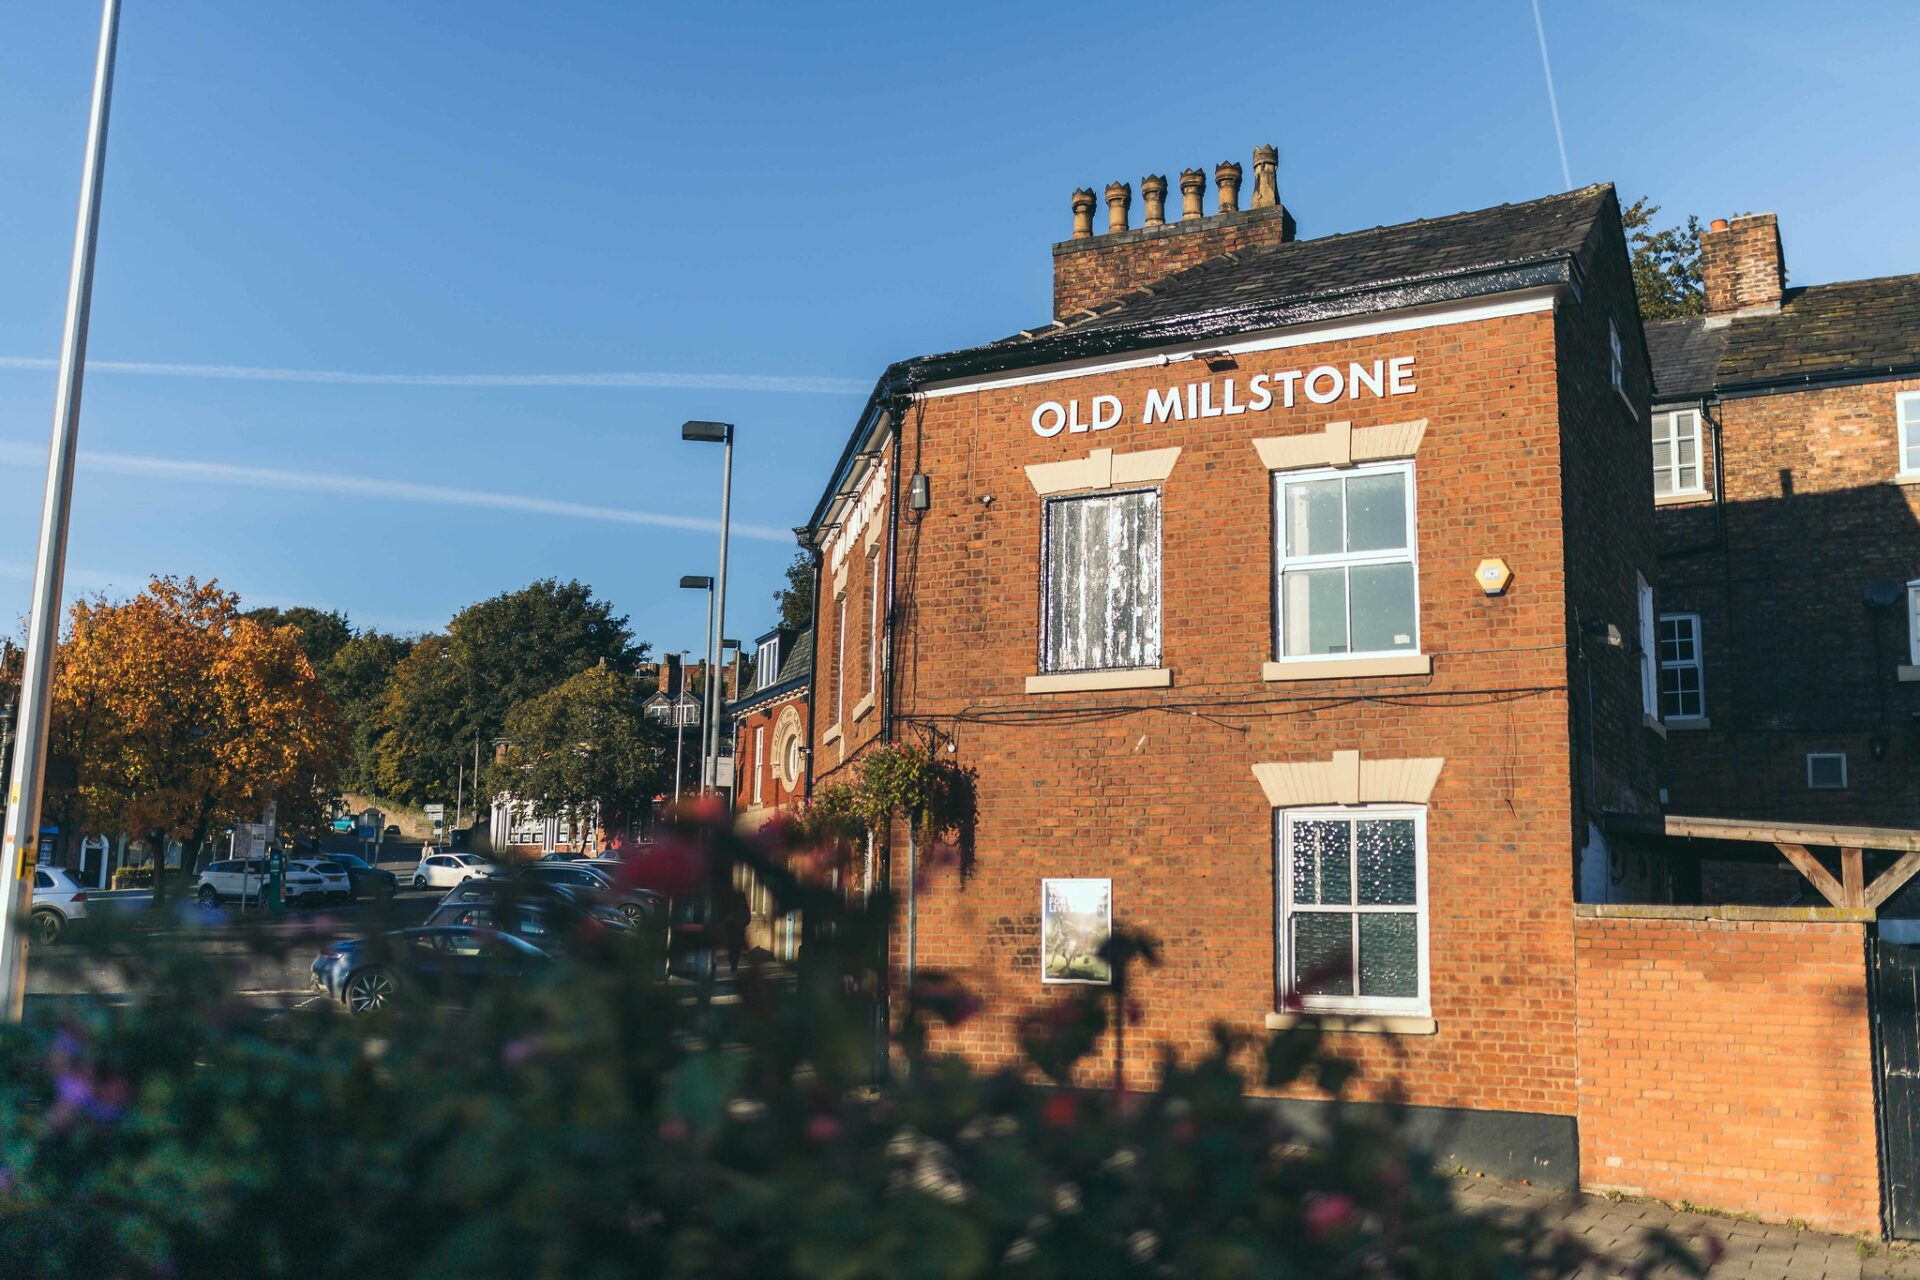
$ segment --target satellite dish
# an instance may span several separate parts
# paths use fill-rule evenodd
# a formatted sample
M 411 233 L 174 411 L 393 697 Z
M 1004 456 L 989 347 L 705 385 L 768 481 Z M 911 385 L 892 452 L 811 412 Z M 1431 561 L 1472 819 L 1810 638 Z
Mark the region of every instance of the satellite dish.
M 1887 578 L 1878 578 L 1869 582 L 1865 590 L 1865 602 L 1867 606 L 1875 608 L 1891 608 L 1901 603 L 1905 593 L 1905 585 L 1896 580 Z

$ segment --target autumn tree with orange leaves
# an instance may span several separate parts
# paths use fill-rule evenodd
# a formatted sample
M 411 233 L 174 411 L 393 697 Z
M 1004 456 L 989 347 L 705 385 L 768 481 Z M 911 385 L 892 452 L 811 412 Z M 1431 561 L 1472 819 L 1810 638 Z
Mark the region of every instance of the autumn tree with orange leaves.
M 217 829 L 236 821 L 256 820 L 265 802 L 276 801 L 283 827 L 313 825 L 336 789 L 345 752 L 338 720 L 293 627 L 268 625 L 239 613 L 238 597 L 209 582 L 156 576 L 142 592 L 128 600 L 82 599 L 73 604 L 55 670 L 50 746 L 76 761 L 77 790 L 48 796 L 47 810 L 63 830 L 162 832 L 194 851 Z

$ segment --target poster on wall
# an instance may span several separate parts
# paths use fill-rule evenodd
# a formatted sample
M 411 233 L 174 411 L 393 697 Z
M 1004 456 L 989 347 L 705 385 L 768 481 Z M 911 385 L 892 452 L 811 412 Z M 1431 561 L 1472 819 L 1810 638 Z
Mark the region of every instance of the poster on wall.
M 1042 884 L 1042 978 L 1044 983 L 1111 984 L 1111 967 L 1102 954 L 1112 934 L 1111 879 L 1043 879 Z

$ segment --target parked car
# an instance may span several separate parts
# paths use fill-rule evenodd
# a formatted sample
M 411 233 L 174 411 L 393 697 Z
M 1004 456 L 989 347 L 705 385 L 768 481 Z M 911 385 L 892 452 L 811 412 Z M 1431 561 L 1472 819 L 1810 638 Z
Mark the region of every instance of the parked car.
M 399 826 L 391 824 L 385 827 L 383 835 L 387 839 L 399 839 L 402 833 Z
M 507 903 L 501 899 L 472 901 L 442 901 L 423 923 L 427 926 L 454 925 L 500 929 L 540 945 L 550 945 L 576 928 L 586 918 L 597 919 L 603 928 L 630 931 L 631 927 L 619 913 L 596 904 L 574 903 L 553 899 Z
M 326 860 L 339 866 L 348 874 L 350 898 L 356 900 L 362 896 L 389 898 L 399 889 L 399 877 L 393 872 L 372 866 L 357 856 L 350 854 L 335 853 L 326 855 Z
M 353 895 L 350 877 L 345 868 L 328 859 L 310 858 L 291 859 L 287 864 L 288 870 L 297 870 L 315 875 L 322 881 L 322 893 L 328 901 L 350 901 Z
M 519 878 L 535 878 L 583 890 L 614 907 L 636 926 L 646 922 L 664 922 L 668 904 L 664 896 L 649 890 L 621 887 L 615 870 L 576 860 L 561 862 L 535 862 L 518 872 Z
M 550 962 L 551 954 L 523 938 L 491 928 L 442 925 L 397 931 L 364 939 L 336 942 L 321 952 L 311 966 L 310 985 L 338 1001 L 354 1014 L 368 1014 L 390 1006 L 403 990 L 414 990 L 431 1002 L 464 1004 L 492 984 L 515 980 Z
M 86 893 L 64 870 L 56 867 L 36 867 L 31 912 L 31 939 L 37 943 L 50 944 L 58 940 L 72 922 L 87 916 Z
M 267 890 L 268 865 L 265 859 L 229 859 L 214 862 L 203 871 L 196 882 L 196 895 L 202 905 L 211 907 L 227 901 L 263 901 Z M 281 898 L 287 904 L 323 899 L 327 890 L 321 876 L 289 866 L 283 868 Z
M 499 868 L 473 854 L 431 853 L 422 856 L 412 879 L 414 887 L 450 887 L 474 878 L 499 874 Z

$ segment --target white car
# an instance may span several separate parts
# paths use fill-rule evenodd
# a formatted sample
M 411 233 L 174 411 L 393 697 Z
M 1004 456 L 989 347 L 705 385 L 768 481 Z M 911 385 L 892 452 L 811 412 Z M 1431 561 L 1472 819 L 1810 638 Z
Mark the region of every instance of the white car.
M 196 895 L 202 905 L 211 907 L 227 901 L 263 903 L 266 895 L 267 863 L 262 859 L 243 860 L 231 859 L 213 862 L 201 874 L 196 883 Z M 282 896 L 284 902 L 323 900 L 327 891 L 325 881 L 318 875 L 289 865 L 283 869 Z
M 347 901 L 353 896 L 351 882 L 347 869 L 327 859 L 311 859 L 303 858 L 288 862 L 289 873 L 296 870 L 317 876 L 322 882 L 321 891 L 328 900 Z
M 453 887 L 474 878 L 499 874 L 499 867 L 475 855 L 462 853 L 432 853 L 422 857 L 412 878 L 414 887 Z
M 56 867 L 37 867 L 31 907 L 32 941 L 48 944 L 58 940 L 71 922 L 87 917 L 86 892 L 62 870 Z

